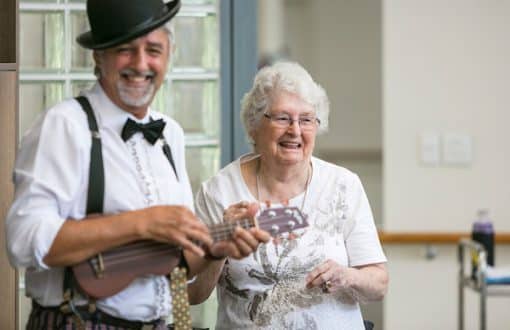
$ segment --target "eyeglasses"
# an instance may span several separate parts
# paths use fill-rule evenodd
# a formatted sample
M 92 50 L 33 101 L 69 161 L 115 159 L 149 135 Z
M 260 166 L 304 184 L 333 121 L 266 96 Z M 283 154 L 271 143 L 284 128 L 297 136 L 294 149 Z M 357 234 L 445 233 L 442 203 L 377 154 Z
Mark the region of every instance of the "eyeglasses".
M 297 119 L 292 119 L 290 115 L 282 113 L 276 114 L 272 114 L 264 113 L 264 117 L 269 119 L 275 126 L 282 128 L 287 128 L 295 123 L 293 122 L 297 122 L 302 130 L 311 130 L 317 126 L 315 125 L 320 125 L 320 121 L 317 117 L 313 116 L 304 116 Z

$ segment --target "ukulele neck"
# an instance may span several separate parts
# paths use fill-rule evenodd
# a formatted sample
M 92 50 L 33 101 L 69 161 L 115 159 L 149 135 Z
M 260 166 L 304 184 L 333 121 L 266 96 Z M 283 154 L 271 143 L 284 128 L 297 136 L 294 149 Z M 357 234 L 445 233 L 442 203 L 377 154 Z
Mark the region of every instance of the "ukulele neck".
M 248 219 L 244 219 L 233 222 L 227 222 L 213 225 L 209 227 L 210 233 L 212 237 L 214 242 L 217 242 L 231 239 L 236 227 L 240 227 L 244 229 L 249 229 L 255 226 L 252 220 Z

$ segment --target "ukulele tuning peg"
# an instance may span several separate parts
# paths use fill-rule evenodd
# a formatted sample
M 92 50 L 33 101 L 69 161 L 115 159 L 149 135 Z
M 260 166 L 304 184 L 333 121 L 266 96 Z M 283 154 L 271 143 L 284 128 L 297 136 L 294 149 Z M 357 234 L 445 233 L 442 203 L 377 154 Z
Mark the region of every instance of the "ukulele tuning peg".
M 286 208 L 284 212 L 286 213 L 284 214 L 291 215 L 293 213 L 291 209 L 287 208 L 287 210 Z
M 271 234 L 274 235 L 278 234 L 280 229 L 278 225 L 275 224 L 271 226 Z
M 292 230 L 296 225 L 296 223 L 295 222 L 291 220 L 292 221 L 290 221 L 287 223 L 288 227 Z
M 271 211 L 268 212 L 268 216 L 271 217 L 275 217 L 276 216 L 276 212 L 271 210 Z

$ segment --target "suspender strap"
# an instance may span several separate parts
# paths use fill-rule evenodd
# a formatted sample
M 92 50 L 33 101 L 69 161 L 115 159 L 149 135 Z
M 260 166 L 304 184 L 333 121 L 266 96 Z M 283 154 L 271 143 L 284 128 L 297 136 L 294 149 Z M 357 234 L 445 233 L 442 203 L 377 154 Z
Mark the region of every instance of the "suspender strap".
M 104 173 L 101 140 L 99 130 L 92 108 L 87 98 L 83 96 L 75 98 L 80 104 L 87 116 L 88 123 L 91 134 L 92 141 L 90 159 L 86 214 L 103 213 L 104 195 Z M 63 302 L 59 308 L 64 314 L 71 313 L 78 328 L 84 329 L 84 321 L 80 313 L 77 309 L 73 302 L 75 287 L 74 278 L 70 267 L 66 267 L 64 271 L 63 292 Z M 95 301 L 89 301 L 89 310 L 92 314 L 95 310 Z
M 172 154 L 171 149 L 165 138 L 163 133 L 162 132 L 160 139 L 163 143 L 163 147 L 162 148 L 163 152 L 170 164 L 174 172 L 177 181 L 179 181 L 179 178 L 177 173 L 175 163 Z M 150 118 L 150 122 L 154 121 L 154 120 L 151 116 Z
M 171 165 L 177 180 L 178 182 L 179 180 L 179 178 L 177 173 L 176 168 L 172 155 L 171 149 L 166 140 L 163 140 L 163 146 L 162 148 L 165 155 Z
M 104 173 L 101 142 L 101 139 L 97 123 L 90 104 L 87 98 L 83 96 L 80 96 L 75 99 L 80 103 L 83 110 L 86 112 L 90 131 L 91 130 L 92 142 L 90 158 L 89 181 L 87 200 L 87 207 L 86 214 L 98 213 L 103 213 L 104 193 Z

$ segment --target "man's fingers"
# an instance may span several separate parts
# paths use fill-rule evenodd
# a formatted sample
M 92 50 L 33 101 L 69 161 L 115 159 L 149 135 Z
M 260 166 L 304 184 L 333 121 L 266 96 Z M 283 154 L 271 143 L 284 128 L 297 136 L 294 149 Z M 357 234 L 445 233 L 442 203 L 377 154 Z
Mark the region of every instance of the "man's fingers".
M 201 242 L 205 245 L 209 246 L 214 243 L 213 239 L 211 237 L 208 233 L 204 233 L 199 231 L 193 230 L 188 231 L 186 234 L 187 237 L 192 239 L 192 240 Z
M 193 218 L 189 219 L 187 219 L 179 221 L 179 227 L 186 226 L 205 233 L 209 232 L 208 227 L 203 223 L 197 219 Z
M 204 250 L 197 245 L 192 242 L 185 237 L 180 235 L 180 236 L 174 238 L 175 243 L 182 247 L 185 250 L 187 250 L 197 255 L 198 256 L 203 257 L 205 254 Z

